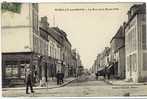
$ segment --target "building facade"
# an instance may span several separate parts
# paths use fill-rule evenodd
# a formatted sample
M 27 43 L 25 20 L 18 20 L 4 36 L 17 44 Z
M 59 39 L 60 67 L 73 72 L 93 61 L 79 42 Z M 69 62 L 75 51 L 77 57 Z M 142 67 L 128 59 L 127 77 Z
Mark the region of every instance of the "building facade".
M 10 3 L 6 3 L 7 6 L 10 7 L 16 7 L 16 5 L 20 5 L 19 6 L 19 12 L 14 12 L 10 10 L 3 8 L 2 9 L 2 15 L 1 13 L 2 21 L 2 66 L 2 77 L 3 85 L 13 85 L 13 83 L 24 83 L 27 69 L 32 71 L 32 77 L 35 73 L 35 70 L 39 67 L 35 67 L 38 66 L 39 59 L 38 54 L 41 54 L 41 50 L 45 49 L 43 48 L 41 48 L 40 45 L 42 39 L 40 36 L 38 29 L 38 4 L 32 3 L 34 4 L 26 4 Z M 4 7 L 5 5 L 4 3 L 4 5 L 2 4 Z M 33 81 L 34 82 L 35 82 L 34 78 Z M 39 42 L 36 44 L 34 43 Z M 18 8 L 18 7 L 16 8 L 17 10 Z
M 98 54 L 96 60 L 95 60 L 93 65 L 92 68 L 92 72 L 95 73 L 96 73 L 100 71 L 105 71 L 106 73 L 106 68 L 110 67 L 109 66 L 110 59 L 109 56 L 110 52 L 110 48 L 109 47 L 105 47 L 105 48 L 102 52 Z
M 124 33 L 125 26 L 125 22 L 123 26 L 120 26 L 120 27 L 115 35 L 112 39 L 110 43 L 111 47 L 111 55 L 110 53 L 111 57 L 110 55 L 111 58 L 110 61 L 111 59 L 110 63 L 113 64 L 115 70 L 114 71 L 114 75 L 116 78 L 123 79 L 125 78 L 125 31 Z
M 77 58 L 73 60 L 73 55 L 71 49 L 71 44 L 69 41 L 65 32 L 57 27 L 49 27 L 49 23 L 47 21 L 47 17 L 41 17 L 41 19 L 39 23 L 38 14 L 38 4 L 34 3 L 27 4 L 23 3 L 24 4 L 16 3 L 6 3 L 6 8 L 3 4 L 2 15 L 2 81 L 3 85 L 8 85 L 10 86 L 18 84 L 23 84 L 24 86 L 26 75 L 27 70 L 31 70 L 32 75 L 33 83 L 38 82 L 42 83 L 47 82 L 50 78 L 54 78 L 56 76 L 56 72 L 59 71 L 63 72 L 65 75 L 67 77 L 71 75 L 76 75 L 71 73 L 75 69 L 77 61 Z M 14 7 L 13 9 L 14 11 L 11 11 L 12 9 L 8 9 L 10 7 Z M 17 5 L 16 11 L 14 9 Z
M 95 59 L 94 63 L 92 67 L 92 71 L 93 73 L 97 73 L 98 69 L 102 68 L 101 67 L 100 63 L 101 55 L 102 54 L 98 54 L 96 59 Z
M 76 77 L 77 75 L 77 57 L 76 56 L 77 54 L 75 49 L 72 49 L 72 69 L 71 70 L 72 76 Z
M 60 69 L 61 69 L 61 72 L 63 72 L 66 78 L 67 76 L 68 78 L 69 70 L 70 69 L 72 65 L 71 64 L 71 57 L 72 59 L 71 54 L 72 54 L 71 47 L 72 47 L 70 42 L 69 41 L 67 37 L 67 34 L 62 30 L 57 27 L 53 27 L 52 29 L 54 30 L 58 37 L 56 38 L 61 41 L 62 45 L 61 43 L 60 50 L 60 57 L 61 63 L 62 65 Z
M 144 4 L 141 4 L 137 5 L 133 5 L 128 12 L 128 21 L 125 30 L 125 37 L 126 55 L 126 78 L 127 80 L 137 82 L 146 80 L 147 76 L 146 74 L 147 74 L 147 42 L 146 25 L 146 5 Z
M 41 77 L 42 80 L 41 83 L 47 82 L 47 81 L 51 79 L 49 78 L 53 79 L 56 75 L 56 72 L 60 70 L 61 66 L 61 65 L 60 61 L 59 63 L 61 55 L 60 54 L 60 50 L 61 42 L 59 42 L 58 38 L 57 40 L 58 35 L 56 33 L 53 29 L 49 27 L 49 22 L 48 24 L 47 17 L 45 16 L 43 17 L 41 17 L 40 25 L 39 27 L 40 35 L 43 39 L 44 37 L 44 41 L 42 41 L 42 45 L 40 47 L 44 48 L 44 49 L 43 53 L 44 51 L 46 52 L 45 55 L 42 56 L 40 55 L 41 58 L 40 63 L 39 65 L 43 65 L 41 66 L 42 68 L 40 70 L 40 74 L 42 74 Z

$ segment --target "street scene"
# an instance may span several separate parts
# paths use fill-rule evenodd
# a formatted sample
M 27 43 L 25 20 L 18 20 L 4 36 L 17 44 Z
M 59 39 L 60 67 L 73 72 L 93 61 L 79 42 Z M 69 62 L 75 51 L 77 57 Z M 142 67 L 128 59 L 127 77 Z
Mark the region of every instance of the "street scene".
M 124 2 L 90 3 L 35 3 L 7 2 L 1 2 L 1 27 L 2 63 L 1 67 L 2 73 L 2 97 L 147 97 L 147 44 L 146 21 L 146 3 L 142 2 Z
M 119 97 L 129 97 L 127 96 L 136 97 L 146 97 L 147 93 L 146 95 L 147 89 L 147 85 L 143 84 L 138 84 L 140 85 L 135 84 L 121 85 L 112 85 L 106 82 L 102 79 L 98 80 L 95 80 L 94 77 L 92 79 L 91 76 L 87 76 L 89 77 L 83 77 L 85 78 L 81 80 L 81 79 L 76 80 L 74 79 L 69 79 L 73 81 L 72 82 L 66 81 L 69 82 L 67 85 L 60 87 L 56 85 L 55 86 L 55 81 L 54 83 L 50 82 L 49 83 L 48 87 L 40 88 L 39 86 L 38 88 L 36 87 L 34 88 L 35 92 L 36 93 L 30 94 L 25 94 L 25 88 L 16 88 L 6 89 L 4 87 L 2 95 L 8 97 L 109 97 L 107 96 L 112 97 L 112 96 Z

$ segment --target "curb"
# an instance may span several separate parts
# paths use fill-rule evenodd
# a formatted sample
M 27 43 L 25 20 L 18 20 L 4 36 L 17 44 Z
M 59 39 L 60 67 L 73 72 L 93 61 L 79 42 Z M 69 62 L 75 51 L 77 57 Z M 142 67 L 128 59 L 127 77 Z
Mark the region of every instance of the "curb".
M 104 82 L 110 85 L 119 86 L 129 86 L 133 85 L 137 86 L 142 85 L 147 85 L 147 83 L 140 83 L 128 84 L 115 84 L 109 81 L 104 80 Z
M 61 85 L 52 87 L 34 87 L 34 90 L 43 89 L 51 89 L 63 87 L 67 85 L 76 80 L 76 78 L 72 80 L 66 82 Z M 12 88 L 13 89 L 9 88 L 2 88 L 2 91 L 13 90 L 25 90 L 27 88 L 20 88 L 16 89 Z

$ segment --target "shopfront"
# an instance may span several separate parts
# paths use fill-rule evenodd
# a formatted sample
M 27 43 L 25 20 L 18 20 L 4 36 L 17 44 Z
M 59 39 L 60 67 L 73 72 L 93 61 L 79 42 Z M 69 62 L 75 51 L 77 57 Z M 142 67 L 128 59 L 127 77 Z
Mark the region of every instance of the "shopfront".
M 35 79 L 39 73 L 38 70 L 39 72 L 38 65 L 38 58 L 34 59 L 35 55 L 32 54 L 34 53 L 30 53 L 29 52 L 25 53 L 3 53 L 2 56 L 2 83 L 3 87 L 8 86 L 23 85 L 25 85 L 25 81 L 26 75 L 27 70 L 31 70 L 32 72 L 32 76 L 33 80 L 32 78 L 33 83 L 37 82 L 37 80 Z
M 25 80 L 25 67 L 30 65 L 30 57 L 31 59 L 30 55 L 31 57 L 30 53 L 25 54 L 23 53 L 12 53 L 10 54 L 2 54 L 2 79 L 3 79 L 2 81 L 3 85 L 12 85 L 15 83 L 24 84 Z M 12 83 L 13 81 L 13 84 Z

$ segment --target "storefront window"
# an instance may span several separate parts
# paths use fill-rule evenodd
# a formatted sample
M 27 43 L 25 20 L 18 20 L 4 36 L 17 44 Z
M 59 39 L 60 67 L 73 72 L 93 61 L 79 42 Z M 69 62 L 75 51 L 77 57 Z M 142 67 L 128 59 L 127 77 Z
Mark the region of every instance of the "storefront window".
M 21 69 L 20 67 L 20 71 L 21 75 L 20 73 L 20 78 L 25 78 L 25 64 L 22 64 L 20 65 Z
M 9 78 L 17 78 L 18 76 L 18 69 L 17 65 L 6 65 L 6 77 Z
M 6 78 L 20 78 L 24 79 L 25 77 L 25 64 L 18 64 L 20 65 L 15 64 L 17 65 L 11 64 L 12 65 L 8 64 L 4 67 L 6 67 L 5 70 L 5 74 Z
M 7 65 L 6 70 L 6 77 L 11 77 L 11 73 L 12 75 L 11 71 L 12 73 L 10 65 Z
M 17 65 L 13 65 L 12 71 L 12 75 L 13 77 L 17 77 L 18 75 L 18 69 Z

